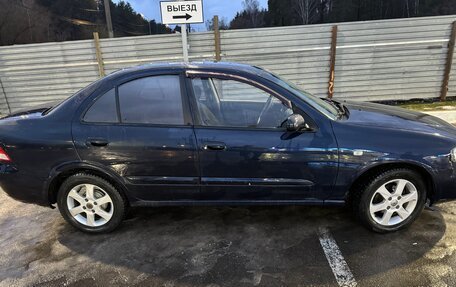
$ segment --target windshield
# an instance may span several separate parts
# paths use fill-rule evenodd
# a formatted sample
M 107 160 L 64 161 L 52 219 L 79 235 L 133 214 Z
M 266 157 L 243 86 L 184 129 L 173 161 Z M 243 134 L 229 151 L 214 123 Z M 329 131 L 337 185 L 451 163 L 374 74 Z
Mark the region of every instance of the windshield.
M 339 113 L 335 106 L 328 102 L 321 99 L 303 90 L 294 84 L 285 80 L 278 76 L 270 72 L 265 72 L 269 75 L 273 77 L 267 77 L 275 83 L 286 89 L 290 91 L 311 106 L 328 117 L 329 118 L 334 120 L 338 118 Z

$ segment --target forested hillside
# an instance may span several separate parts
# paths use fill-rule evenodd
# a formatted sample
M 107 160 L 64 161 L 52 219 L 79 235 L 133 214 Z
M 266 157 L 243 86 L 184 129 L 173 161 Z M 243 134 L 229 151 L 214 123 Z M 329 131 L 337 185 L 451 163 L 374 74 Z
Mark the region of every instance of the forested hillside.
M 281 26 L 326 23 L 401 18 L 428 16 L 456 14 L 456 0 L 268 0 L 268 9 L 260 9 L 257 0 L 244 0 L 244 10 L 238 13 L 234 19 L 230 22 L 230 28 L 246 28 L 272 26 Z
M 456 14 L 456 0 L 269 0 L 267 9 L 261 8 L 257 0 L 243 0 L 243 10 L 238 12 L 234 19 L 224 19 L 223 10 L 219 12 L 221 29 L 236 29 L 326 23 L 415 17 Z M 106 37 L 107 33 L 104 6 L 102 0 L 0 0 L 0 45 L 6 45 L 87 39 L 91 39 L 93 31 L 98 31 L 102 37 Z M 153 34 L 172 33 L 171 29 L 153 20 L 149 22 L 126 1 L 114 3 L 110 0 L 110 4 L 115 37 L 132 36 Z M 211 19 L 206 19 L 209 31 L 213 27 Z
M 0 0 L 0 45 L 73 40 L 92 38 L 92 33 L 97 30 L 104 38 L 107 34 L 104 7 L 101 0 Z M 148 21 L 135 11 L 128 2 L 120 1 L 117 5 L 111 1 L 111 10 L 115 37 L 167 33 L 171 33 L 170 29 L 161 24 L 157 24 L 153 19 L 150 23 L 150 31 Z

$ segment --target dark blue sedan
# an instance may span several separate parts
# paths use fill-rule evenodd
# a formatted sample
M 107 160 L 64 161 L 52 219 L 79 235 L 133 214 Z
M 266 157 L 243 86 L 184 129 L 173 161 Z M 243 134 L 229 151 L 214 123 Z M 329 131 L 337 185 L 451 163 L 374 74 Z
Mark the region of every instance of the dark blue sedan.
M 456 129 L 444 121 L 428 115 L 378 104 L 345 102 L 317 98 L 275 75 L 256 67 L 226 63 L 192 63 L 147 65 L 118 71 L 92 84 L 56 106 L 35 109 L 12 114 L 0 120 L 0 184 L 4 191 L 18 200 L 52 207 L 56 203 L 63 217 L 72 225 L 86 232 L 96 233 L 112 231 L 119 225 L 130 207 L 141 206 L 199 205 L 343 205 L 348 204 L 362 223 L 376 232 L 394 231 L 412 224 L 427 202 L 456 198 Z

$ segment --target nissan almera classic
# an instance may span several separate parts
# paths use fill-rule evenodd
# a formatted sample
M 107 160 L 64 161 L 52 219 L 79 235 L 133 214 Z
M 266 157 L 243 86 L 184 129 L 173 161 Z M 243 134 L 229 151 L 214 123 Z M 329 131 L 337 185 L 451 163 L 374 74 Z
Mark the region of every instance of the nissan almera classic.
M 56 203 L 62 215 L 70 224 L 83 231 L 93 233 L 109 232 L 118 227 L 130 207 L 141 206 L 203 205 L 345 205 L 349 205 L 358 219 L 369 229 L 379 232 L 390 232 L 409 226 L 419 215 L 426 203 L 455 198 L 456 129 L 442 120 L 420 113 L 372 103 L 342 102 L 314 97 L 288 82 L 257 67 L 230 63 L 149 64 L 148 65 L 121 70 L 95 82 L 58 105 L 14 113 L 0 120 L 0 186 L 10 196 L 21 201 L 53 207 Z

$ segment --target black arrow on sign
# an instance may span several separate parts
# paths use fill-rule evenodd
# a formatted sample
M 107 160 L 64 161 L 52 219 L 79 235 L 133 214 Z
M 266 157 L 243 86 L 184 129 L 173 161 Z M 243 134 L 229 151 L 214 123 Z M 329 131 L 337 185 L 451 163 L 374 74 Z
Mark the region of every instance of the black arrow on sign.
M 179 15 L 173 16 L 173 19 L 184 19 L 188 20 L 188 19 L 192 18 L 192 15 L 189 15 L 187 12 L 186 15 Z

